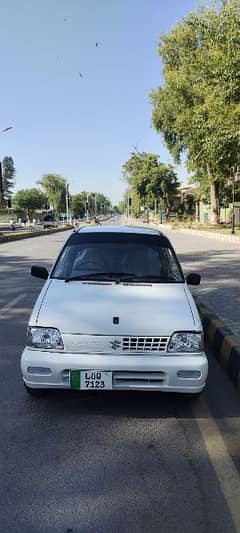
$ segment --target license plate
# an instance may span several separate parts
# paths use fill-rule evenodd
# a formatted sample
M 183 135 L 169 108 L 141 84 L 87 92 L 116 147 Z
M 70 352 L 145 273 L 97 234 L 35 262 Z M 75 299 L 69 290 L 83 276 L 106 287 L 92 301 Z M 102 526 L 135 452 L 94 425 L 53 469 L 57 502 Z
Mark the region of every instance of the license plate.
M 106 371 L 91 370 L 87 371 L 72 370 L 70 374 L 70 388 L 79 390 L 108 390 L 112 389 L 112 372 Z

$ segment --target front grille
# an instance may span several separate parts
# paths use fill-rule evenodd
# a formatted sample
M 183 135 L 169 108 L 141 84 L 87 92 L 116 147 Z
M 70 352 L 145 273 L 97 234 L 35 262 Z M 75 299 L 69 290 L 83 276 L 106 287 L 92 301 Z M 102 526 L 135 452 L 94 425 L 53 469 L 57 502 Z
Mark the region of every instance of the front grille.
M 65 334 L 63 337 L 65 351 L 72 353 L 99 354 L 110 354 L 119 355 L 131 353 L 136 354 L 147 353 L 151 352 L 156 354 L 167 351 L 167 346 L 169 341 L 169 337 L 161 337 L 153 336 L 155 337 L 125 336 L 115 336 L 93 335 L 87 335 L 81 334 L 71 335 Z
M 153 351 L 160 352 L 165 351 L 167 346 L 168 338 L 166 337 L 123 337 L 122 342 L 122 351 L 139 352 Z

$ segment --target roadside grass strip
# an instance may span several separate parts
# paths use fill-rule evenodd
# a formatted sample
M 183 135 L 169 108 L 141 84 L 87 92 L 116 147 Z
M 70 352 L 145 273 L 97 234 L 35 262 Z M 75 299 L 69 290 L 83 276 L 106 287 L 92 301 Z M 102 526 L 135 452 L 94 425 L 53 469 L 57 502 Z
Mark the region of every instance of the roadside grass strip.
M 228 375 L 234 385 L 240 393 L 240 336 L 234 334 L 229 327 L 225 326 L 224 322 L 219 319 L 216 315 L 208 310 L 206 306 L 196 299 L 196 301 L 203 324 L 204 332 L 206 341 L 211 348 L 220 365 Z
M 10 234 L 0 235 L 0 244 L 30 238 L 42 236 L 65 231 L 73 229 L 73 226 L 68 226 L 64 227 L 37 231 L 30 231 L 18 233 Z

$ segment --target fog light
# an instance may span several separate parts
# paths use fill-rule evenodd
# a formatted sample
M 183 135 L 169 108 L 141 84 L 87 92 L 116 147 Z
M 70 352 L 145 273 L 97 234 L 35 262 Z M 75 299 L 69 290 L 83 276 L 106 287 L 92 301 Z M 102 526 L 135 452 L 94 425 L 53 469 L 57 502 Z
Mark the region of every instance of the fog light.
M 32 375 L 50 375 L 52 372 L 50 368 L 44 367 L 36 367 L 30 366 L 27 368 L 27 372 Z
M 179 370 L 177 373 L 177 377 L 182 378 L 197 379 L 201 377 L 201 371 L 197 370 Z

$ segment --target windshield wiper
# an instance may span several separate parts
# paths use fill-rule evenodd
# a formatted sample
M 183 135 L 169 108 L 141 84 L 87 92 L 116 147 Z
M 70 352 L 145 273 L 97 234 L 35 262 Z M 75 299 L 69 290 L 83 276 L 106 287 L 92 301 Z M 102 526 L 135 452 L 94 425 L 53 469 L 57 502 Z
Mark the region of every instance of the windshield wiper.
M 105 281 L 119 281 L 123 278 L 127 280 L 128 279 L 134 277 L 134 273 L 118 272 L 95 272 L 97 273 L 92 273 L 75 276 L 65 278 L 65 282 L 76 281 L 92 280 L 96 280 L 101 279 Z
M 134 275 L 125 279 L 126 278 L 121 278 L 120 282 L 121 281 L 125 281 L 142 282 L 169 283 L 178 283 L 182 281 L 183 280 L 174 280 L 165 276 L 151 275 L 144 275 L 140 276 L 138 275 Z

